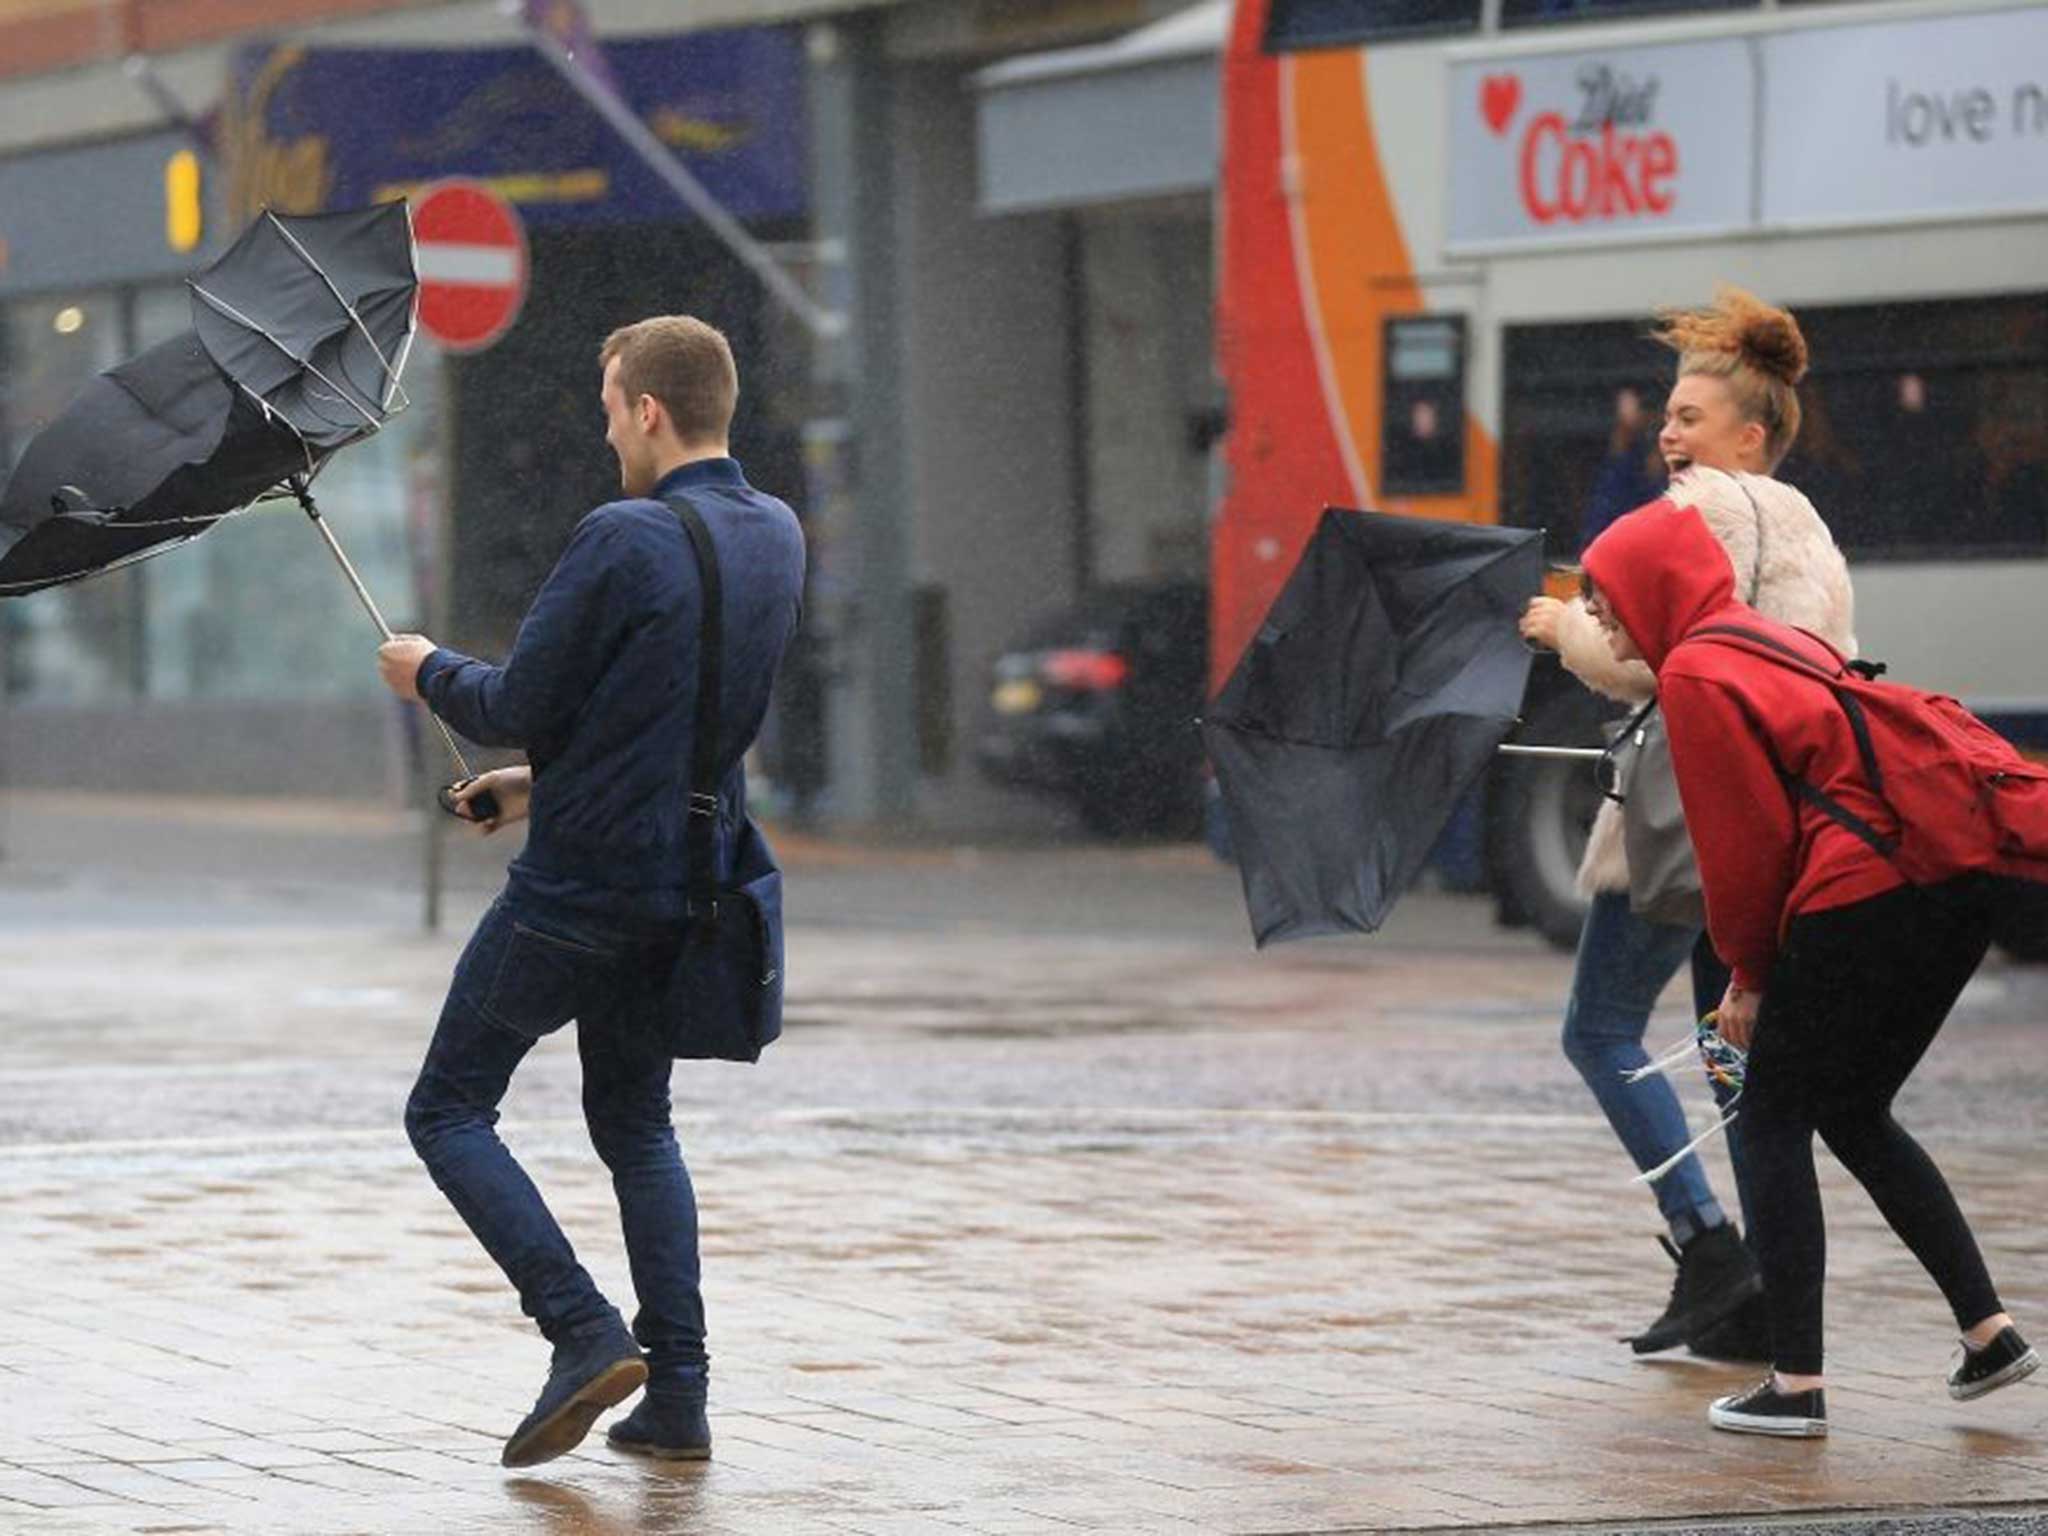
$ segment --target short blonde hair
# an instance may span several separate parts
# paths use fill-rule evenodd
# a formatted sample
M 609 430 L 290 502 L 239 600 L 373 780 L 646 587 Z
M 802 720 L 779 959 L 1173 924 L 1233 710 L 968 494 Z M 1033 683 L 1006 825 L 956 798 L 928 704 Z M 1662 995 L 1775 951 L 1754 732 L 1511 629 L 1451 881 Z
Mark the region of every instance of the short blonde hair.
M 691 316 L 655 316 L 614 330 L 600 348 L 600 368 L 619 360 L 618 384 L 629 404 L 647 394 L 663 406 L 679 439 L 687 443 L 724 442 L 728 437 L 738 398 L 737 370 L 727 338 L 717 329 Z
M 1799 433 L 1802 415 L 1796 387 L 1808 370 L 1808 348 L 1796 320 L 1789 311 L 1770 305 L 1743 289 L 1721 284 L 1712 305 L 1701 309 L 1660 311 L 1655 339 L 1679 353 L 1678 376 L 1703 375 L 1723 380 L 1743 417 L 1765 428 L 1765 459 L 1773 471 L 1785 457 Z

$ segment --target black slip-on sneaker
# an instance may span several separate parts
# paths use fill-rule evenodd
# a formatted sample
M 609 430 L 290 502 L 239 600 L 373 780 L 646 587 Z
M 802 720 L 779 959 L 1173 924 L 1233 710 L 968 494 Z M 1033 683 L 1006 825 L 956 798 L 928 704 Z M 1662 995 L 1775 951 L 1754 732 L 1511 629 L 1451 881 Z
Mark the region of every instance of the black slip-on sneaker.
M 2039 1357 L 2012 1326 L 2007 1326 L 1979 1350 L 1964 1345 L 1962 1358 L 1947 1377 L 1951 1398 L 1965 1402 L 2033 1374 L 2040 1364 Z
M 647 1380 L 647 1366 L 631 1335 L 622 1326 L 599 1330 L 594 1337 L 565 1340 L 555 1347 L 550 1373 L 534 1407 L 505 1444 L 500 1463 L 507 1467 L 528 1467 L 561 1456 L 581 1443 L 599 1416 L 640 1389 Z
M 1731 1432 L 1805 1438 L 1825 1437 L 1827 1431 L 1824 1389 L 1814 1389 L 1793 1393 L 1779 1393 L 1774 1386 L 1775 1377 L 1768 1377 L 1748 1391 L 1717 1399 L 1710 1405 L 1709 1417 L 1712 1427 Z

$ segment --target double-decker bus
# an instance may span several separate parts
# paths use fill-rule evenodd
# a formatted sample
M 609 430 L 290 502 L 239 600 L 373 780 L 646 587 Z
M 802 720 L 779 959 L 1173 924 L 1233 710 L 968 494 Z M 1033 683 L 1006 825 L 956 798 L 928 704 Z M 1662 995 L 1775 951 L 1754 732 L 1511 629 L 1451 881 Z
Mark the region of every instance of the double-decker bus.
M 1213 672 L 1218 682 L 1249 640 L 1325 504 L 1545 528 L 1554 561 L 1574 560 L 1589 521 L 1661 485 L 1653 437 L 1674 360 L 1647 337 L 1657 308 L 1703 304 L 1726 281 L 1795 310 L 1812 348 L 1803 433 L 1780 475 L 1809 493 L 1852 561 L 1860 645 L 1901 679 L 1956 694 L 2029 750 L 2048 752 L 2048 5 L 1944 0 L 1237 0 L 1224 61 L 1216 343 L 1231 418 L 1213 545 Z M 1485 786 L 1486 866 L 1504 915 L 1568 944 L 1581 916 L 1571 879 L 1598 793 L 1577 765 L 1505 758 Z M 1523 741 L 1594 744 L 1603 707 L 1551 662 L 1539 664 L 1524 711 Z M 2048 923 L 2037 914 L 2006 936 L 2009 948 L 2048 952 Z

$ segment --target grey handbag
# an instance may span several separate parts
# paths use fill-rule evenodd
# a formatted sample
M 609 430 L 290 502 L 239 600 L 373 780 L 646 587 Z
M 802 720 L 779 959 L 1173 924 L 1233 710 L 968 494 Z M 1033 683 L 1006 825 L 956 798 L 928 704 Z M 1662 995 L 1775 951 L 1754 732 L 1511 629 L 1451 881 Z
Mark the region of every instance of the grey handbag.
M 1624 845 L 1630 880 L 1630 907 L 1636 915 L 1650 922 L 1696 928 L 1705 926 L 1705 902 L 1695 854 L 1686 827 L 1663 718 L 1654 699 L 1632 719 L 1610 751 L 1627 754 L 1620 792 Z
M 1706 908 L 1696 857 L 1686 827 L 1663 717 L 1654 698 L 1630 719 L 1609 748 L 1610 760 L 1602 763 L 1604 787 L 1620 802 L 1632 913 L 1648 921 L 1697 929 L 1705 925 Z M 1757 542 L 1755 563 L 1745 602 L 1754 603 L 1760 589 L 1765 531 L 1762 510 L 1738 479 L 1756 517 Z

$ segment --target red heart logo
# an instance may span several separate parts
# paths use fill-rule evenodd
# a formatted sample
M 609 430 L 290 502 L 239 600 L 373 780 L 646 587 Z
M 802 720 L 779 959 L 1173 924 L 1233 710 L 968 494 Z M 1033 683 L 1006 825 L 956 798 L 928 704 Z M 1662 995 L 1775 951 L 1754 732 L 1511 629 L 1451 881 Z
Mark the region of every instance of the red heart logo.
M 1517 112 L 1521 96 L 1521 84 L 1518 76 L 1509 74 L 1488 76 L 1482 82 L 1481 105 L 1482 115 L 1495 135 L 1503 134 Z

